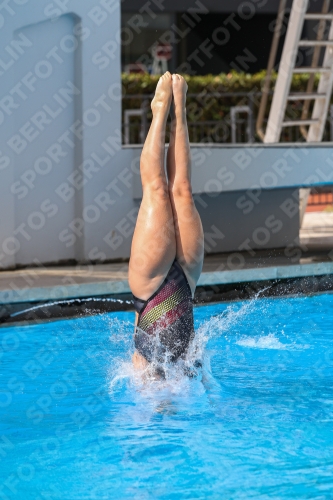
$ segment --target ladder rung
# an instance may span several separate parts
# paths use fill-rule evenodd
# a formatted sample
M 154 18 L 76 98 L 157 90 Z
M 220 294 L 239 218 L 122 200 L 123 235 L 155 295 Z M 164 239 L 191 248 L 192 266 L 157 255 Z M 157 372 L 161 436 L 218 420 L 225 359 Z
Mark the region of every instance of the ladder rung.
M 305 20 L 333 20 L 333 16 L 332 14 L 314 13 L 307 13 L 309 14 L 305 14 Z
M 322 47 L 329 46 L 333 46 L 333 40 L 300 40 L 298 45 L 301 46 L 324 46 Z
M 327 67 L 297 67 L 299 68 L 294 68 L 293 73 L 318 73 L 331 72 L 332 70 L 331 68 Z
M 300 92 L 296 93 L 293 93 L 289 94 L 287 99 L 290 100 L 309 100 L 326 98 L 326 94 L 320 93 L 309 93 Z
M 312 124 L 318 123 L 319 120 L 313 119 L 307 119 L 303 120 L 299 119 L 300 120 L 292 120 L 284 121 L 282 124 L 283 127 L 292 126 L 313 125 Z

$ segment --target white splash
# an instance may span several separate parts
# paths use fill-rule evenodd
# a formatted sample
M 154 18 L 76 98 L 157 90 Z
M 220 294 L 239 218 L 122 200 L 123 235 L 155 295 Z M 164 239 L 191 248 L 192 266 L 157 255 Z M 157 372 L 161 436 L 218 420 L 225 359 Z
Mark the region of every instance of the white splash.
M 205 392 L 204 384 L 214 385 L 210 367 L 210 354 L 206 349 L 207 342 L 211 339 L 223 336 L 227 339 L 228 332 L 248 314 L 256 303 L 257 296 L 243 304 L 235 303 L 230 305 L 221 313 L 214 316 L 202 324 L 196 330 L 196 334 L 189 346 L 185 358 L 172 363 L 168 362 L 168 353 L 166 353 L 164 362 L 153 360 L 148 369 L 140 370 L 134 369 L 131 359 L 134 349 L 133 337 L 134 331 L 134 326 L 113 318 L 109 326 L 115 332 L 109 337 L 112 343 L 125 342 L 126 353 L 116 358 L 110 359 L 109 384 L 110 393 L 115 393 L 125 383 L 143 395 L 157 402 L 163 394 L 163 400 L 167 394 L 180 397 L 186 396 L 191 397 L 194 393 L 198 395 L 201 391 Z M 164 374 L 164 379 L 156 376 L 156 367 L 162 367 Z
M 276 338 L 274 334 L 270 334 L 258 338 L 248 337 L 243 337 L 236 342 L 236 344 L 245 347 L 261 349 L 273 349 L 284 350 L 288 348 L 288 346 L 282 343 Z
M 273 334 L 269 334 L 264 336 L 258 337 L 248 337 L 244 336 L 235 342 L 236 344 L 244 347 L 259 349 L 287 350 L 306 349 L 310 347 L 307 345 L 299 345 L 291 343 L 287 344 L 280 342 L 278 338 Z

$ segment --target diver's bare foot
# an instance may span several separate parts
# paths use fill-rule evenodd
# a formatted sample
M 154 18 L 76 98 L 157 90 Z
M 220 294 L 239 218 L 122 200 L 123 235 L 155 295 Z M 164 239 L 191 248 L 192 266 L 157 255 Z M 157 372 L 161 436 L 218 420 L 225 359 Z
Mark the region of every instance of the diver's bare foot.
M 177 74 L 172 74 L 172 88 L 173 92 L 174 110 L 175 115 L 184 114 L 186 105 L 186 95 L 188 86 L 185 80 L 181 75 Z
M 160 113 L 165 114 L 166 118 L 169 112 L 172 98 L 172 78 L 170 72 L 167 72 L 159 78 L 155 92 L 155 95 L 151 103 L 151 108 L 154 116 Z

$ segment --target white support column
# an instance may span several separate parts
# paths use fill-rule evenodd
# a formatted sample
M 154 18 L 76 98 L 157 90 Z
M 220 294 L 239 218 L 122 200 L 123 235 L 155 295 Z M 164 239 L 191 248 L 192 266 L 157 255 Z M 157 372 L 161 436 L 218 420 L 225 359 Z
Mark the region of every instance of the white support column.
M 0 148 L 0 177 L 1 181 L 0 186 L 0 270 L 13 267 L 14 267 L 16 262 L 15 257 L 18 250 L 20 243 L 15 234 L 15 207 L 14 198 L 11 192 L 11 187 L 14 183 L 13 156 L 7 150 L 6 152 Z

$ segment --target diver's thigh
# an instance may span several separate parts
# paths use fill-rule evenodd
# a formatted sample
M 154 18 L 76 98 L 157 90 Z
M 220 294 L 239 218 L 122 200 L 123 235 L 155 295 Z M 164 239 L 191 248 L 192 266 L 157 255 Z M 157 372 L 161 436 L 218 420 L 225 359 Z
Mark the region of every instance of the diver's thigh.
M 173 216 L 169 198 L 160 193 L 152 192 L 146 188 L 139 212 L 132 242 L 131 254 L 129 266 L 129 282 L 132 293 L 139 298 L 146 300 L 156 291 L 165 278 L 169 270 L 176 255 L 176 243 Z
M 174 204 L 176 235 L 176 253 L 177 259 L 182 266 L 187 278 L 193 294 L 198 280 L 200 276 L 202 269 L 204 254 L 204 241 L 203 230 L 201 220 L 193 201 L 191 198 L 179 197 L 175 196 L 173 200 Z

